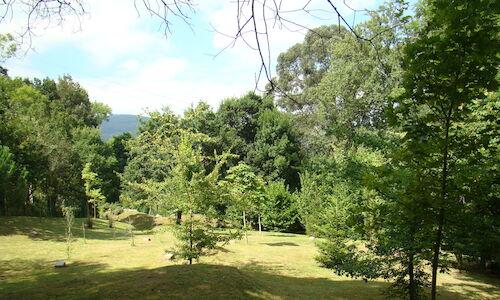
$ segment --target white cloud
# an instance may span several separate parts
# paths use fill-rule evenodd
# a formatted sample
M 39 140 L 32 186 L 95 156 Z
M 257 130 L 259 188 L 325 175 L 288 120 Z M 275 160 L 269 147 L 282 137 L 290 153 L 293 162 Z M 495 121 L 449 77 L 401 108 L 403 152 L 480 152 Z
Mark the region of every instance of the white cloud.
M 112 107 L 114 113 L 127 113 L 136 114 L 140 113 L 145 109 L 155 110 L 167 105 L 175 112 L 180 114 L 189 106 L 201 100 L 208 102 L 212 107 L 218 107 L 220 100 L 227 97 L 240 96 L 249 88 L 242 84 L 236 84 L 228 85 L 217 81 L 217 79 L 208 77 L 202 81 L 182 80 L 178 79 L 188 68 L 192 67 L 188 61 L 172 58 L 164 58 L 150 64 L 142 66 L 137 70 L 134 76 L 126 78 L 77 78 L 88 91 L 90 98 L 94 101 L 104 102 Z
M 269 70 L 273 75 L 277 56 L 296 43 L 301 42 L 308 28 L 314 28 L 324 24 L 338 23 L 337 14 L 326 1 L 319 0 L 315 1 L 301 0 L 281 1 L 281 22 L 276 22 L 274 14 L 276 10 L 271 2 L 267 2 L 268 7 L 263 10 L 261 2 L 257 3 L 255 11 L 258 32 L 266 32 L 263 12 L 266 11 L 267 29 L 269 40 L 269 49 L 267 44 L 267 40 L 264 35 L 260 35 L 260 46 Z M 219 32 L 214 35 L 213 44 L 215 48 L 220 49 L 227 47 L 220 56 L 230 61 L 232 65 L 237 65 L 243 70 L 253 70 L 253 73 L 258 72 L 261 60 L 257 48 L 253 23 L 248 24 L 240 39 L 235 42 L 233 38 L 238 30 L 238 21 L 236 13 L 237 2 L 233 1 L 223 5 L 205 5 L 202 10 L 208 17 L 210 24 Z M 344 1 L 333 1 L 342 15 L 346 17 L 349 23 L 352 9 L 374 8 L 377 4 L 377 0 L 348 0 Z M 240 18 L 240 25 L 245 23 L 251 13 L 252 6 L 244 3 Z M 302 9 L 307 3 L 306 10 Z
M 40 31 L 40 37 L 36 37 L 34 41 L 40 59 L 60 47 L 69 45 L 83 51 L 88 57 L 84 58 L 75 56 L 75 60 L 91 61 L 95 70 L 91 75 L 72 71 L 71 75 L 87 89 L 92 100 L 106 103 L 112 107 L 114 113 L 141 113 L 143 108 L 158 109 L 165 105 L 169 106 L 177 113 L 182 113 L 188 106 L 201 100 L 209 102 L 213 107 L 217 107 L 220 100 L 228 97 L 239 96 L 254 88 L 256 74 L 259 70 L 260 60 L 258 53 L 240 40 L 231 48 L 227 49 L 214 60 L 208 58 L 204 61 L 190 57 L 180 52 L 174 58 L 171 39 L 165 39 L 162 32 L 157 31 L 158 21 L 146 16 L 140 19 L 132 1 L 114 0 L 89 0 L 91 15 L 82 19 L 81 28 L 79 22 L 70 19 L 61 27 L 53 27 Z M 222 32 L 233 36 L 236 29 L 235 2 L 230 0 L 216 1 L 199 1 L 194 18 L 210 23 Z M 274 65 L 277 55 L 296 43 L 302 41 L 305 31 L 293 32 L 276 26 L 270 28 L 271 53 L 272 57 L 271 69 L 274 74 Z M 35 54 L 29 53 L 23 61 L 13 60 L 6 64 L 12 75 L 36 77 L 45 77 L 41 70 L 34 69 L 31 61 Z M 329 21 L 312 17 L 300 12 L 285 14 L 288 18 L 312 28 L 325 24 L 336 22 L 336 18 Z M 232 40 L 214 32 L 212 44 L 199 47 L 213 47 L 199 50 L 199 52 L 215 54 L 213 48 L 221 50 Z M 353 0 L 348 2 L 352 8 L 373 7 L 376 0 Z M 297 8 L 307 0 L 286 0 L 283 8 L 289 10 Z M 0 25 L 0 31 L 13 30 L 23 19 L 19 19 L 10 26 Z M 325 0 L 314 0 L 312 4 L 327 9 Z M 194 41 L 186 45 L 174 45 L 178 48 L 197 46 Z M 347 9 L 340 0 L 335 0 L 341 9 Z M 247 40 L 255 47 L 254 39 L 251 34 Z M 324 13 L 315 10 L 316 16 L 325 17 Z M 261 81 L 260 88 L 266 83 L 265 79 Z M 203 32 L 203 27 L 194 29 Z M 141 15 L 146 12 L 142 8 Z M 176 18 L 172 22 L 180 22 Z M 47 60 L 47 68 L 51 67 Z M 100 73 L 106 69 L 106 74 Z
M 128 55 L 141 53 L 145 51 L 169 51 L 168 41 L 160 32 L 153 32 L 142 28 L 143 24 L 132 1 L 126 3 L 122 0 L 88 0 L 90 14 L 80 17 L 66 17 L 63 26 L 41 22 L 34 30 L 33 45 L 37 52 L 42 53 L 64 44 L 71 44 L 89 54 L 95 64 L 101 67 L 106 67 Z M 26 18 L 18 14 L 11 23 L 0 25 L 1 32 L 14 32 L 25 26 Z

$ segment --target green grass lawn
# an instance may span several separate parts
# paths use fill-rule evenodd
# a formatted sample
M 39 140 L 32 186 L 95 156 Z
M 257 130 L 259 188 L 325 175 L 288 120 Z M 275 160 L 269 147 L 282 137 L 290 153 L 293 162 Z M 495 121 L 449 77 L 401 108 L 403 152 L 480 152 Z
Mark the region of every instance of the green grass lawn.
M 105 220 L 98 220 L 94 230 L 86 230 L 86 244 L 82 237 L 81 225 L 84 219 L 76 219 L 73 231 L 75 238 L 71 260 L 66 260 L 66 245 L 64 237 L 64 219 L 58 218 L 2 217 L 0 223 L 0 299 L 169 299 L 176 298 L 199 299 L 384 299 L 382 292 L 387 285 L 385 281 L 370 281 L 366 283 L 362 280 L 336 276 L 331 271 L 318 267 L 313 258 L 317 251 L 313 241 L 302 235 L 275 233 L 250 233 L 248 246 L 243 239 L 227 245 L 224 250 L 215 255 L 202 258 L 197 264 L 191 265 L 165 260 L 164 252 L 175 244 L 171 232 L 144 231 L 135 233 L 135 247 L 132 247 L 126 232 L 127 224 L 118 223 L 114 235 Z M 439 279 L 439 299 L 500 299 L 500 280 L 479 275 L 452 270 L 450 274 L 442 274 Z M 54 262 L 63 260 L 69 264 L 66 268 L 54 268 Z M 40 235 L 35 237 L 28 236 L 31 230 L 39 231 Z M 151 237 L 151 242 L 143 239 Z

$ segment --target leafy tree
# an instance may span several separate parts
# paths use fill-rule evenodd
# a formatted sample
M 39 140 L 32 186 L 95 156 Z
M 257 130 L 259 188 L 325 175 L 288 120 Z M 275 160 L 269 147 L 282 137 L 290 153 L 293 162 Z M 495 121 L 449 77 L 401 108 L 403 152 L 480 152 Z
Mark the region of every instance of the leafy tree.
M 277 97 L 279 105 L 289 111 L 301 111 L 309 109 L 309 106 L 314 104 L 314 100 L 308 94 L 309 88 L 313 87 L 318 85 L 326 74 L 330 66 L 332 55 L 330 48 L 331 44 L 344 38 L 347 34 L 347 30 L 343 27 L 339 27 L 335 25 L 316 28 L 307 32 L 302 43 L 298 43 L 279 55 L 277 59 L 277 73 L 278 77 L 274 79 L 276 88 L 274 92 Z
M 371 12 L 369 20 L 355 27 L 355 32 L 360 32 L 365 39 L 360 40 L 343 29 L 333 25 L 329 27 L 321 27 L 310 31 L 303 42 L 291 48 L 281 56 L 285 58 L 291 55 L 294 59 L 278 61 L 278 82 L 290 83 L 299 86 L 275 91 L 277 102 L 280 107 L 293 114 L 295 129 L 301 136 L 302 148 L 312 156 L 330 151 L 329 145 L 332 141 L 332 136 L 336 139 L 335 143 L 347 140 L 346 146 L 350 147 L 357 138 L 357 131 L 367 129 L 380 130 L 385 128 L 384 110 L 393 89 L 401 85 L 401 76 L 400 60 L 402 52 L 403 39 L 407 31 L 408 17 L 404 16 L 405 3 L 401 1 L 392 1 L 381 7 L 375 12 Z M 291 80 L 290 76 L 298 76 Z
M 461 183 L 457 187 L 460 201 L 455 202 L 460 208 L 453 208 L 457 213 L 448 217 L 450 230 L 444 241 L 448 251 L 451 249 L 456 256 L 459 267 L 465 267 L 465 257 L 480 262 L 483 267 L 488 263 L 499 261 L 498 249 L 500 245 L 500 236 L 498 232 L 500 219 L 498 217 L 500 210 L 497 200 L 499 196 L 498 174 L 499 158 L 498 154 L 500 145 L 498 139 L 499 125 L 496 114 L 500 106 L 499 91 L 489 94 L 487 98 L 474 100 L 470 106 L 471 114 L 462 121 L 455 123 L 456 129 L 461 135 L 463 158 L 460 162 L 460 172 L 455 175 L 456 181 Z
M 208 252 L 215 250 L 218 242 L 222 242 L 232 237 L 222 235 L 213 228 L 210 224 L 216 213 L 214 206 L 218 201 L 220 194 L 218 183 L 219 177 L 219 170 L 225 162 L 227 155 L 215 157 L 216 162 L 215 167 L 210 173 L 207 173 L 203 163 L 206 159 L 202 153 L 200 145 L 200 140 L 207 138 L 203 135 L 181 131 L 178 143 L 170 145 L 175 158 L 172 169 L 172 173 L 167 182 L 170 188 L 169 191 L 180 209 L 187 213 L 187 220 L 177 227 L 176 236 L 179 239 L 180 243 L 175 251 L 178 257 L 185 259 L 191 264 L 193 259 L 197 259 Z M 198 214 L 198 219 L 194 216 Z
M 256 169 L 267 181 L 282 180 L 293 190 L 297 189 L 300 184 L 298 174 L 302 158 L 298 135 L 297 135 L 292 127 L 291 119 L 289 115 L 274 109 L 268 109 L 261 113 L 258 120 L 258 127 L 254 142 L 248 151 L 246 161 Z
M 98 176 L 98 174 L 92 171 L 92 163 L 86 163 L 82 171 L 82 178 L 84 181 L 85 189 L 85 193 L 87 197 L 89 203 L 92 205 L 94 218 L 98 217 L 97 216 L 97 211 L 99 208 L 99 215 L 102 215 L 103 211 L 105 207 L 106 199 L 101 190 L 101 186 L 102 182 Z
M 486 98 L 486 90 L 496 90 L 498 83 L 495 77 L 499 63 L 497 52 L 499 40 L 497 33 L 499 29 L 496 14 L 498 3 L 494 1 L 454 1 L 452 6 L 448 1 L 436 0 L 426 2 L 423 18 L 423 23 L 417 35 L 405 49 L 404 70 L 404 100 L 400 101 L 398 107 L 401 112 L 407 141 L 412 141 L 410 150 L 419 157 L 421 164 L 426 165 L 429 171 L 435 173 L 435 182 L 439 182 L 439 186 L 433 185 L 436 192 L 432 206 L 436 215 L 432 264 L 432 299 L 436 298 L 437 271 L 440 265 L 439 257 L 447 222 L 447 215 L 452 218 L 456 212 L 453 208 L 458 200 L 457 190 L 453 189 L 456 183 L 454 175 L 460 173 L 459 165 L 454 164 L 461 159 L 460 147 L 461 142 L 453 124 L 470 114 L 470 106 L 473 100 Z
M 153 208 L 160 206 L 153 202 L 144 202 L 145 199 L 155 200 L 164 199 L 164 190 L 160 189 L 155 192 L 159 195 L 154 196 L 150 192 L 147 196 L 146 188 L 152 184 L 159 186 L 169 178 L 170 169 L 172 164 L 172 153 L 169 147 L 164 146 L 172 139 L 176 138 L 179 124 L 178 118 L 169 109 L 162 112 L 154 112 L 150 113 L 150 119 L 142 121 L 138 136 L 126 142 L 126 150 L 128 151 L 129 159 L 120 178 L 122 185 L 121 201 L 126 205 L 131 205 L 138 208 L 152 212 Z M 155 193 L 154 188 L 151 192 Z
M 118 186 L 113 185 L 118 181 L 115 171 L 117 162 L 110 144 L 102 141 L 99 129 L 91 127 L 79 127 L 72 130 L 73 150 L 78 156 L 79 161 L 74 163 L 78 165 L 80 169 L 83 169 L 86 163 L 90 163 L 92 166 L 92 170 L 97 174 L 100 179 L 100 188 L 107 201 L 114 202 L 118 199 Z M 83 182 L 79 184 L 83 187 Z
M 23 169 L 16 163 L 15 158 L 8 147 L 0 145 L 0 183 L 2 198 L 1 210 L 3 215 L 9 215 L 9 203 L 14 199 L 20 202 L 24 202 L 26 194 L 25 192 L 26 184 L 27 171 Z M 11 198 L 11 201 L 7 200 Z
M 262 221 L 265 229 L 275 231 L 296 232 L 302 230 L 302 226 L 300 223 L 295 196 L 290 192 L 283 181 L 272 181 L 265 184 L 264 191 L 265 195 L 263 205 Z
M 273 107 L 272 101 L 268 98 L 263 98 L 253 93 L 249 93 L 241 98 L 232 98 L 222 101 L 216 114 L 217 125 L 219 129 L 218 138 L 223 151 L 230 151 L 234 154 L 239 156 L 239 160 L 230 162 L 235 165 L 240 161 L 245 159 L 246 155 L 255 139 L 258 129 L 258 119 L 261 113 L 267 109 Z
M 244 232 L 246 241 L 248 242 L 247 229 L 248 231 L 247 218 L 247 214 L 256 214 L 259 222 L 259 230 L 261 230 L 261 216 L 263 209 L 263 201 L 265 196 L 264 189 L 264 183 L 263 179 L 252 171 L 251 167 L 243 163 L 239 163 L 238 165 L 230 168 L 227 175 L 220 185 L 227 189 L 230 200 L 229 210 L 237 215 L 241 215 L 242 224 L 242 228 Z

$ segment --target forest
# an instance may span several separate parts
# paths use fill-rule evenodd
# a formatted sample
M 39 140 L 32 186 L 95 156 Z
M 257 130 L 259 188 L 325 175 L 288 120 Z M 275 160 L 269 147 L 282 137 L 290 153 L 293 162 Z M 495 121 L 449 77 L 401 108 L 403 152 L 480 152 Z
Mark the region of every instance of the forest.
M 91 101 L 84 87 L 67 75 L 57 78 L 12 78 L 4 67 L 0 76 L 0 215 L 6 216 L 62 217 L 69 208 L 91 228 L 95 218 L 109 218 L 126 209 L 134 209 L 151 215 L 172 216 L 178 220 L 178 238 L 186 243 L 178 254 L 190 262 L 226 239 L 220 232 L 225 228 L 235 229 L 244 236 L 248 230 L 305 233 L 318 239 L 318 263 L 338 274 L 368 280 L 382 278 L 391 281 L 390 292 L 400 298 L 417 299 L 429 294 L 435 299 L 437 277 L 451 268 L 477 267 L 497 274 L 500 270 L 499 107 L 499 2 L 487 0 L 421 1 L 411 15 L 405 2 L 394 0 L 387 3 L 354 28 L 363 38 L 355 36 L 350 29 L 338 24 L 311 29 L 302 40 L 277 57 L 276 77 L 267 84 L 265 92 L 248 92 L 241 97 L 222 99 L 218 108 L 201 101 L 177 116 L 169 107 L 148 113 L 148 118 L 141 119 L 137 137 L 126 132 L 105 142 L 100 137 L 99 126 L 112 112 L 105 104 Z M 3 58 L 8 58 L 16 50 L 7 34 L 1 38 Z

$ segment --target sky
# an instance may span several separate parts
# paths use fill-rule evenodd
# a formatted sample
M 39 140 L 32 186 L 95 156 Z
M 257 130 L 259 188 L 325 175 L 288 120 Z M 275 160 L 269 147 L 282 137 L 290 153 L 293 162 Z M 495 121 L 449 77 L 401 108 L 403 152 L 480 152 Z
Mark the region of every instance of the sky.
M 46 78 L 56 79 L 68 73 L 88 91 L 90 100 L 104 103 L 110 106 L 114 114 L 141 114 L 167 106 L 180 115 L 185 109 L 202 101 L 207 102 L 216 109 L 222 99 L 233 97 L 239 97 L 255 89 L 260 60 L 258 52 L 252 49 L 255 45 L 252 33 L 245 33 L 249 46 L 240 39 L 232 44 L 237 27 L 236 1 L 228 0 L 196 1 L 195 11 L 189 14 L 191 27 L 175 17 L 170 19 L 172 25 L 166 35 L 161 20 L 152 16 L 146 11 L 139 0 L 134 7 L 134 0 L 86 0 L 87 14 L 79 19 L 67 17 L 62 25 L 42 22 L 36 27 L 31 49 L 27 50 L 25 43 L 23 50 L 3 64 L 12 76 Z M 284 17 L 309 28 L 339 23 L 336 16 L 326 0 L 283 0 Z M 295 44 L 302 41 L 306 31 L 288 23 L 283 26 L 269 22 L 270 42 L 270 70 L 274 76 L 277 56 Z M 382 0 L 332 0 L 351 25 L 363 21 L 362 12 L 353 13 L 352 9 L 375 9 L 382 4 Z M 13 12 L 8 21 L 0 24 L 0 33 L 18 33 L 26 23 L 25 15 L 19 10 Z M 257 86 L 261 88 L 267 83 L 263 77 Z M 242 14 L 247 15 L 251 7 L 246 5 Z M 309 2 L 308 11 L 298 10 Z

